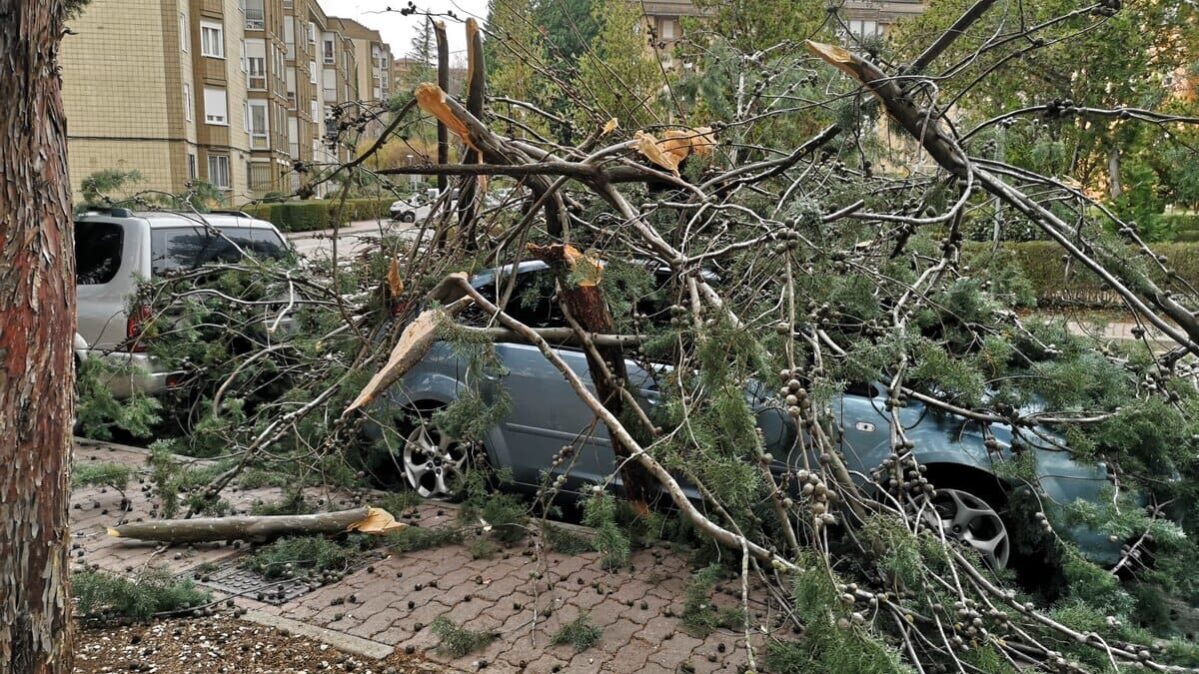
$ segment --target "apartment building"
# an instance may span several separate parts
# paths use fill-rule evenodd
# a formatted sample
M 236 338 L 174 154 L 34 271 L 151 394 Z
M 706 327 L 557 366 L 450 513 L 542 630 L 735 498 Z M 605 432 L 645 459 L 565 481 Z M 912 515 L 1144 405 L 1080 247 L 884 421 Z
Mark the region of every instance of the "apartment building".
M 360 96 L 358 54 L 386 53 L 386 70 L 390 71 L 390 51 L 374 32 L 355 23 L 357 33 L 370 33 L 361 47 L 341 27 L 338 19 L 328 19 L 316 0 L 108 0 L 88 4 L 80 16 L 72 20 L 61 50 L 64 104 L 68 117 L 69 166 L 73 190 L 77 192 L 84 177 L 104 169 L 138 170 L 144 178 L 134 189 L 181 193 L 192 180 L 206 181 L 221 190 L 229 204 L 237 204 L 275 192 L 292 192 L 300 182 L 294 164 L 332 164 L 348 158 L 347 148 L 326 143 L 326 114 L 332 107 L 372 96 Z M 378 89 L 391 84 L 382 76 Z
M 845 0 L 840 9 L 840 14 L 849 31 L 859 37 L 882 36 L 897 22 L 907 17 L 919 15 L 924 10 L 926 0 Z M 672 50 L 682 36 L 682 18 L 703 16 L 703 12 L 690 0 L 629 0 L 637 2 L 643 9 L 647 26 L 657 38 L 655 46 L 660 59 L 668 66 L 672 65 Z
M 290 156 L 295 161 L 318 167 L 338 163 L 348 158 L 346 147 L 331 142 L 326 122 L 336 106 L 360 100 L 357 78 L 357 52 L 353 41 L 343 32 L 338 19 L 328 17 L 318 3 L 312 0 L 283 0 L 285 14 L 284 24 L 286 75 L 286 96 L 288 104 L 287 132 Z M 300 175 L 292 172 L 290 190 L 298 187 Z M 317 189 L 322 193 L 329 187 L 323 185 Z
M 343 34 L 352 40 L 355 50 L 357 84 L 360 100 L 367 102 L 388 100 L 393 94 L 393 59 L 390 47 L 381 37 L 378 31 L 366 27 L 352 19 L 342 18 L 330 18 L 331 23 L 335 23 Z M 369 136 L 376 135 L 381 132 L 385 122 L 380 119 L 369 125 L 365 132 Z
M 241 59 L 242 14 L 237 0 L 124 0 L 90 3 L 83 14 L 70 23 L 71 33 L 64 38 L 61 53 L 64 106 L 68 116 L 69 168 L 74 191 L 85 176 L 103 169 L 139 170 L 145 179 L 137 188 L 181 192 L 189 180 L 200 178 L 234 194 L 247 193 L 247 163 L 251 152 L 243 114 L 248 89 Z

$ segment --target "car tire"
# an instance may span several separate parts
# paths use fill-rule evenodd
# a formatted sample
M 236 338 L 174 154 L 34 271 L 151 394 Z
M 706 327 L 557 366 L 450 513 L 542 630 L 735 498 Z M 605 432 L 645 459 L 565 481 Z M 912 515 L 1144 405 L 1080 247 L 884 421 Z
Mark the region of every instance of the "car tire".
M 399 219 L 402 222 L 407 223 L 411 223 L 415 222 L 416 218 L 415 212 L 411 211 L 406 212 L 402 213 Z
M 460 493 L 463 480 L 470 470 L 482 468 L 486 458 L 477 444 L 452 437 L 435 423 L 434 414 L 440 407 L 409 410 L 410 421 L 402 425 L 403 445 L 398 458 L 402 474 L 407 484 L 423 498 L 438 500 L 451 500 Z

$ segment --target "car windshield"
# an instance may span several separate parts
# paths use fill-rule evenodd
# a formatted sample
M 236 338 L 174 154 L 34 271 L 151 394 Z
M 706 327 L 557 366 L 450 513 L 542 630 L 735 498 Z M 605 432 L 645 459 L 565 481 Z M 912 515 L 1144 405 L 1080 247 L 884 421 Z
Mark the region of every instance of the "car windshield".
M 217 263 L 237 263 L 243 258 L 242 251 L 261 259 L 284 259 L 288 253 L 287 247 L 277 233 L 270 229 L 242 227 L 218 227 L 220 235 L 201 227 L 153 228 L 151 236 L 151 274 L 157 276 L 176 271 L 193 269 L 206 264 Z

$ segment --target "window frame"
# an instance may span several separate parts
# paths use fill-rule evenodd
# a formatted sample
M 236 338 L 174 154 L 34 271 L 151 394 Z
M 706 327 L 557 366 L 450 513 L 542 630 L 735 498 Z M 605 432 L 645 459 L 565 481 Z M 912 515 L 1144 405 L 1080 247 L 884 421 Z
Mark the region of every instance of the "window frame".
M 204 96 L 204 109 L 205 123 L 210 125 L 219 126 L 229 126 L 229 121 L 228 98 L 227 89 L 220 87 L 212 87 L 206 86 L 203 88 Z M 222 115 L 218 117 L 210 114 L 210 105 L 209 92 L 218 92 L 221 94 L 224 104 Z
M 182 11 L 178 13 L 180 36 L 180 48 L 183 53 L 188 53 L 190 49 L 190 27 L 186 13 Z
M 214 154 L 207 155 L 208 171 L 208 182 L 214 187 L 225 192 L 231 190 L 231 184 L 232 180 L 230 155 Z M 214 178 L 214 174 L 221 174 L 222 159 L 223 159 L 223 164 L 225 184 L 218 183 Z M 218 169 L 214 171 L 214 166 Z
M 252 150 L 269 149 L 270 127 L 271 127 L 269 102 L 264 99 L 248 99 L 246 103 L 246 130 L 250 138 L 250 145 Z M 253 124 L 255 107 L 262 109 L 262 120 L 264 128 L 258 130 L 257 125 Z M 255 143 L 256 139 L 262 142 L 261 148 Z
M 188 122 L 193 121 L 193 104 L 190 83 L 184 82 L 182 85 L 183 89 L 184 109 L 184 120 Z
M 224 28 L 223 23 L 213 21 L 203 20 L 200 22 L 201 30 L 201 56 L 209 58 L 226 59 L 226 54 Z M 219 47 L 219 53 L 210 52 L 210 47 Z M 216 34 L 215 42 L 213 42 L 213 38 L 207 37 L 212 34 Z

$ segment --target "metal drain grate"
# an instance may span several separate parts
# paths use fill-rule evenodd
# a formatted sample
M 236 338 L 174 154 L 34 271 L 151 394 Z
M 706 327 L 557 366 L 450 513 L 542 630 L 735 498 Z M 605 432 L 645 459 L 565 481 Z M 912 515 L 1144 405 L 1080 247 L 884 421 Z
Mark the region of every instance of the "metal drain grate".
M 196 583 L 228 595 L 241 596 L 276 605 L 280 605 L 315 590 L 320 585 L 301 579 L 270 579 L 254 571 L 241 567 L 239 558 L 221 563 L 214 569 L 201 572 L 193 570 L 182 575 L 195 581 Z

